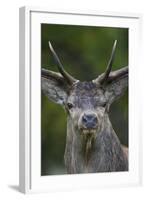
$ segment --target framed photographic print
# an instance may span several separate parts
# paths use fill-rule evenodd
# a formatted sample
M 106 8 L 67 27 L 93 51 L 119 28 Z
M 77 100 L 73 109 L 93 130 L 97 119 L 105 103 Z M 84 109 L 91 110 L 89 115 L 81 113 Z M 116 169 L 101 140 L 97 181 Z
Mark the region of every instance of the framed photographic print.
M 48 9 L 24 7 L 20 9 L 20 191 L 27 193 L 34 192 L 72 190 L 70 189 L 109 187 L 139 185 L 141 182 L 141 134 L 138 130 L 140 125 L 139 121 L 140 119 L 138 91 L 140 86 L 137 84 L 139 77 L 140 62 L 141 24 L 141 15 L 135 14 L 130 14 L 86 11 L 52 11 Z

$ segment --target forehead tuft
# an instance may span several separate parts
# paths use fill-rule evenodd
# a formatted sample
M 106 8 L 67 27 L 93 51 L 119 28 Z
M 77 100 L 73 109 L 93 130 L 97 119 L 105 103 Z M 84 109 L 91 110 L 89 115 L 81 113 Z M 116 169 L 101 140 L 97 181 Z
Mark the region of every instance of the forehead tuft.
M 96 85 L 91 81 L 89 82 L 78 82 L 77 87 L 79 89 L 90 90 L 96 88 Z
M 103 89 L 101 88 L 91 81 L 89 82 L 78 82 L 74 85 L 73 85 L 72 89 L 68 98 L 68 101 L 73 102 L 76 106 L 77 107 L 84 109 L 92 109 L 96 107 L 102 103 L 105 102 L 105 98 Z
M 97 87 L 97 85 L 91 81 L 87 82 L 79 82 L 74 86 L 73 90 L 77 96 L 89 96 L 91 97 L 97 95 L 101 92 L 101 89 Z

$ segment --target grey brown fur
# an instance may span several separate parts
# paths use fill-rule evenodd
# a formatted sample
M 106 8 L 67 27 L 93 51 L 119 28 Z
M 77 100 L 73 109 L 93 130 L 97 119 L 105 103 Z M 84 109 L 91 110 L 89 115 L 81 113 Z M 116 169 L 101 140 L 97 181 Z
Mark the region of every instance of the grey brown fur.
M 124 94 L 124 92 L 128 85 L 128 66 L 114 72 L 110 72 L 116 44 L 116 41 L 114 45 L 109 63 L 106 71 L 94 80 L 87 82 L 80 82 L 69 75 L 64 69 L 58 57 L 50 43 L 51 51 L 58 65 L 60 74 L 48 70 L 42 69 L 42 89 L 45 95 L 51 100 L 62 105 L 65 109 L 68 115 L 67 118 L 67 132 L 65 154 L 64 156 L 66 168 L 68 173 L 86 173 L 103 172 L 124 171 L 128 171 L 128 150 L 122 146 L 117 136 L 112 127 L 108 114 L 110 106 L 113 102 Z

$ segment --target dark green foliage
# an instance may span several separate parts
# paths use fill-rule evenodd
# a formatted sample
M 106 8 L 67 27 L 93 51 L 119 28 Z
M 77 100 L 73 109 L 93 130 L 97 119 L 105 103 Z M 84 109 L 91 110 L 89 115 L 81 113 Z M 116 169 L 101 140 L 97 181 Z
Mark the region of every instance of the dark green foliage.
M 119 69 L 123 67 L 128 65 L 128 29 L 124 28 L 115 28 L 99 27 L 81 26 L 59 25 L 54 25 L 42 24 L 41 29 L 41 67 L 54 71 L 57 71 L 57 66 L 56 66 L 51 53 L 48 46 L 48 41 L 52 41 L 51 42 L 61 61 L 66 71 L 67 71 L 73 76 L 77 79 L 89 81 L 95 78 L 105 70 L 110 56 L 114 40 L 116 39 L 118 42 L 113 66 L 113 70 Z M 66 173 L 64 165 L 64 156 L 66 133 L 66 114 L 61 106 L 51 102 L 42 94 L 41 129 L 41 136 L 42 152 L 41 175 L 56 174 L 62 174 Z M 118 135 L 122 144 L 128 145 L 128 91 L 125 95 L 111 106 L 110 117 L 113 127 Z

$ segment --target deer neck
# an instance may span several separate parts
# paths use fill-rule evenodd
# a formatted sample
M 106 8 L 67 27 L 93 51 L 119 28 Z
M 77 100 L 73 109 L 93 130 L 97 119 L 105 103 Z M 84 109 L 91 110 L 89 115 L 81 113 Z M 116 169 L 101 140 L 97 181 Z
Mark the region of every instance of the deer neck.
M 127 169 L 125 165 L 125 157 L 124 157 L 120 142 L 114 131 L 110 122 L 108 116 L 105 116 L 101 130 L 95 135 L 87 136 L 89 135 L 83 135 L 77 130 L 79 129 L 75 129 L 70 118 L 71 117 L 68 117 L 67 122 L 67 136 L 66 140 L 65 159 L 65 164 L 67 168 L 67 172 L 70 173 L 82 173 L 97 172 L 116 171 L 123 171 L 123 168 Z M 117 165 L 119 165 L 119 170 L 117 169 L 118 167 Z

